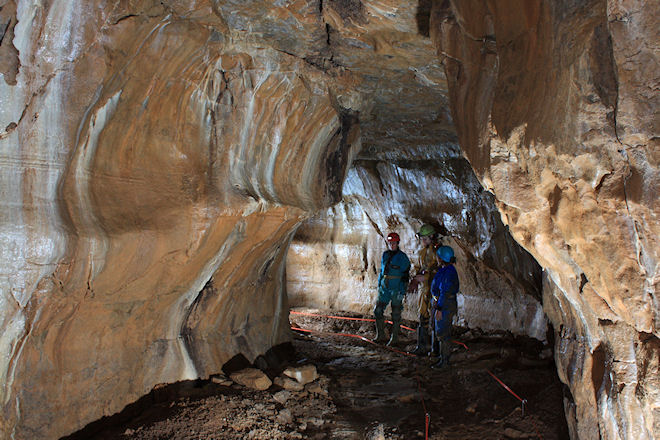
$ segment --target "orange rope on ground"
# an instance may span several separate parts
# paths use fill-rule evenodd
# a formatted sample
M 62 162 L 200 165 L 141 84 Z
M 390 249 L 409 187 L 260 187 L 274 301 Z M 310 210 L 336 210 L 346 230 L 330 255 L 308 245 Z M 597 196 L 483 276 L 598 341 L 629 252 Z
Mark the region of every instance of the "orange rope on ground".
M 527 400 L 523 399 L 519 396 L 509 387 L 495 375 L 489 370 L 485 371 L 492 377 L 504 388 L 521 402 L 522 416 L 523 418 L 525 415 L 525 407 L 527 404 Z M 538 438 L 542 440 L 543 438 L 539 432 L 538 428 L 534 419 L 531 419 L 532 423 L 537 434 Z M 469 347 L 465 344 L 459 341 L 452 340 L 451 342 L 458 344 L 462 346 L 469 351 Z
M 469 349 L 467 345 L 459 341 L 452 340 L 451 342 L 452 342 L 459 345 L 463 346 L 465 349 L 469 351 Z
M 362 340 L 369 343 L 380 346 L 380 345 L 365 337 L 353 334 L 345 333 L 322 332 L 304 329 L 292 326 L 290 329 L 305 332 L 312 333 L 336 335 L 350 337 Z M 290 313 L 304 316 L 323 317 L 344 320 L 375 322 L 374 319 L 347 317 L 306 313 L 302 312 L 290 311 Z M 524 418 L 524 412 L 527 401 L 519 396 L 509 387 L 489 370 L 485 371 L 492 377 L 506 390 L 517 399 L 521 402 L 522 410 L 522 415 Z M 422 403 L 425 411 L 426 425 L 426 439 L 428 439 L 428 433 L 430 421 L 430 415 L 427 411 L 423 396 Z M 399 353 L 408 356 L 416 356 L 412 354 L 386 346 L 382 346 L 391 351 Z M 452 342 L 462 346 L 467 350 L 470 351 L 469 347 L 460 341 L 452 340 Z M 532 422 L 539 438 L 542 439 L 540 434 L 533 419 Z M 421 395 L 421 385 L 419 375 L 417 375 L 418 385 Z M 414 329 L 401 325 L 401 327 L 411 331 L 415 331 Z M 391 324 L 391 321 L 385 321 Z
M 515 397 L 523 404 L 523 409 L 526 402 L 527 401 L 519 396 L 513 391 L 503 382 L 489 370 L 486 370 L 488 374 L 492 377 L 506 390 Z
M 409 353 L 387 346 L 382 345 L 375 342 L 365 337 L 359 335 L 347 333 L 343 333 L 325 332 L 306 329 L 301 328 L 292 326 L 291 329 L 294 330 L 309 333 L 332 335 L 349 337 L 362 340 L 362 341 L 367 342 L 374 345 L 379 346 L 391 351 L 408 356 L 416 356 L 413 354 Z
M 303 316 L 321 317 L 337 319 L 344 320 L 361 321 L 368 322 L 375 322 L 375 319 L 360 318 L 348 317 L 337 316 L 331 315 L 325 315 L 309 313 L 293 311 L 290 311 L 290 314 L 302 315 Z M 400 327 L 410 331 L 415 331 L 417 330 L 403 325 L 400 325 Z M 393 324 L 391 320 L 384 321 L 389 324 Z
M 427 409 L 423 395 L 421 387 L 421 381 L 419 373 L 419 363 L 417 366 L 416 376 L 418 387 L 418 389 L 422 403 L 425 415 L 425 440 L 428 440 L 428 436 L 430 423 L 430 414 Z

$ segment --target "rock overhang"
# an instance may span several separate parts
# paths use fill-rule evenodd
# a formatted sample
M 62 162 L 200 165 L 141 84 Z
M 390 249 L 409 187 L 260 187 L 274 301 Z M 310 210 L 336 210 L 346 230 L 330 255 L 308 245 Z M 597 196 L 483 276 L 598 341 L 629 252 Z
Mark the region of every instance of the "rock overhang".
M 353 186 L 357 172 L 396 175 L 397 171 L 417 169 L 419 156 L 440 162 L 437 151 L 456 151 L 457 139 L 515 236 L 549 271 L 543 302 L 554 324 L 562 326 L 558 369 L 577 403 L 577 432 L 618 431 L 641 436 L 653 431 L 657 369 L 651 343 L 657 336 L 656 221 L 657 163 L 653 121 L 658 98 L 645 87 L 654 78 L 652 69 L 628 69 L 627 65 L 657 65 L 657 54 L 649 42 L 657 9 L 652 5 L 597 2 L 570 11 L 571 20 L 559 21 L 574 4 L 507 2 L 508 17 L 484 2 L 461 7 L 455 2 L 434 5 L 431 26 L 425 26 L 430 2 L 402 5 L 394 1 L 284 1 L 151 2 L 127 5 L 10 3 L 1 12 L 6 28 L 0 49 L 3 80 L 0 92 L 10 103 L 2 112 L 5 202 L 3 272 L 3 344 L 9 362 L 3 365 L 3 433 L 16 430 L 18 438 L 38 423 L 50 436 L 120 408 L 156 383 L 213 371 L 231 354 L 244 351 L 250 357 L 286 338 L 286 299 L 282 291 L 285 253 L 294 231 L 312 212 L 337 202 L 346 172 Z M 59 377 L 61 390 L 93 390 L 101 402 L 95 410 L 83 399 L 68 406 L 81 409 L 65 426 L 53 424 L 42 413 L 44 401 L 57 411 L 65 407 L 36 390 L 40 377 Z M 115 375 L 112 338 L 132 341 L 120 350 L 123 367 L 142 372 L 134 383 L 104 382 L 98 377 Z M 615 382 L 622 386 L 621 411 L 599 416 L 587 408 L 608 408 Z M 265 312 L 254 315 L 241 298 L 248 292 L 257 291 Z M 602 272 L 596 262 L 618 254 L 621 268 Z M 582 125 L 561 123 L 562 108 L 577 112 Z M 538 78 L 555 75 L 560 86 L 537 88 Z M 592 92 L 579 100 L 569 80 Z M 87 343 L 93 339 L 107 354 L 87 352 Z M 604 220 L 592 222 L 587 231 L 578 227 L 585 216 Z M 583 359 L 588 375 L 581 377 L 576 359 Z M 549 69 L 528 69 L 537 59 Z M 546 53 L 560 54 L 559 63 L 543 57 Z M 600 371 L 608 380 L 592 380 Z M 245 142 L 217 142 L 238 137 Z M 356 156 L 354 171 L 345 170 Z M 633 395 L 642 386 L 647 396 Z M 538 115 L 552 115 L 548 124 Z

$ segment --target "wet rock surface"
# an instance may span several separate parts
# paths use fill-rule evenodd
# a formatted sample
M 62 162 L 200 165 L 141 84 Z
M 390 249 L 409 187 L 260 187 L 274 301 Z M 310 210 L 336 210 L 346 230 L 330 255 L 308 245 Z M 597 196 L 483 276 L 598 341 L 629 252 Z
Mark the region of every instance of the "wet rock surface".
M 287 391 L 275 386 L 266 391 L 253 391 L 237 385 L 221 386 L 206 382 L 191 384 L 179 394 L 155 403 L 131 420 L 118 423 L 100 432 L 76 434 L 89 439 L 213 439 L 274 438 L 401 439 L 424 438 L 425 425 L 424 404 L 430 416 L 429 439 L 482 439 L 527 438 L 566 439 L 569 434 L 563 416 L 561 387 L 550 359 L 541 360 L 538 345 L 511 338 L 465 333 L 456 339 L 470 346 L 469 353 L 456 344 L 452 368 L 432 371 L 429 359 L 407 356 L 352 338 L 332 336 L 331 332 L 343 332 L 371 336 L 371 324 L 365 323 L 296 316 L 296 322 L 302 327 L 319 333 L 296 334 L 293 341 L 298 365 L 311 364 L 318 366 L 319 378 L 309 384 L 318 387 L 323 392 Z M 519 402 L 486 373 L 490 369 L 511 388 L 528 400 L 523 418 Z M 400 350 L 412 344 L 411 335 L 404 330 Z M 360 317 L 346 312 L 345 316 Z

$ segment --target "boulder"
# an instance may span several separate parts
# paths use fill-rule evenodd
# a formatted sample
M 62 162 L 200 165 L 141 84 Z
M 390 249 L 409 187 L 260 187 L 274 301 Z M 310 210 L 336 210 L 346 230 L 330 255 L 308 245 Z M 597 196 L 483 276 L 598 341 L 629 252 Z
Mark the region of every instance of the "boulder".
M 298 382 L 303 385 L 312 382 L 318 378 L 317 370 L 315 366 L 311 364 L 301 366 L 289 367 L 282 372 L 286 376 L 296 380 Z
M 247 368 L 233 373 L 229 376 L 233 381 L 246 387 L 256 390 L 267 390 L 272 384 L 272 382 L 265 373 L 258 369 L 254 368 Z
M 301 391 L 304 389 L 304 385 L 297 381 L 288 377 L 284 376 L 279 376 L 274 379 L 274 384 L 280 386 L 286 390 L 293 391 Z

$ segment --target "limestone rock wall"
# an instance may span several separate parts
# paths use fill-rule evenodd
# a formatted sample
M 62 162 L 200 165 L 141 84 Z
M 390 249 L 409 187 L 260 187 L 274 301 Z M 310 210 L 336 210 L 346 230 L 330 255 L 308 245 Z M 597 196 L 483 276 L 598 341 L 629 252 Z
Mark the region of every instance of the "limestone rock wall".
M 285 257 L 298 226 L 311 216 L 293 245 L 299 256 L 311 255 L 328 263 L 310 270 L 347 275 L 345 285 L 329 280 L 328 305 L 361 307 L 370 302 L 377 261 L 384 246 L 376 232 L 401 231 L 406 249 L 414 248 L 412 234 L 422 221 L 443 225 L 459 253 L 465 288 L 518 310 L 504 325 L 515 332 L 540 335 L 538 277 L 533 261 L 513 244 L 492 207 L 493 201 L 512 236 L 546 269 L 542 304 L 557 333 L 557 367 L 567 386 L 566 407 L 574 438 L 654 438 L 660 429 L 658 305 L 658 3 L 639 0 L 490 0 L 402 2 L 398 0 L 174 0 L 158 1 L 0 0 L 0 395 L 0 436 L 18 439 L 56 438 L 121 408 L 160 383 L 210 375 L 238 351 L 250 358 L 287 339 Z M 457 143 L 476 172 L 476 177 L 493 196 L 481 192 L 458 153 Z M 464 297 L 464 321 L 487 328 L 490 323 L 469 321 L 475 298 Z M 301 285 L 313 276 L 302 270 L 288 285 Z M 362 143 L 364 147 L 354 167 L 347 171 Z
M 624 438 L 647 439 L 660 437 L 660 363 L 658 279 L 660 231 L 658 197 L 658 134 L 660 34 L 658 2 L 632 1 L 473 1 L 435 2 L 431 18 L 431 33 L 445 67 L 453 116 L 461 146 L 484 186 L 495 195 L 497 205 L 516 240 L 529 250 L 548 273 L 543 304 L 556 330 L 556 361 L 561 380 L 567 384 L 566 410 L 573 438 Z
M 458 299 L 457 324 L 489 331 L 506 331 L 545 340 L 547 327 L 541 301 L 541 270 L 532 257 L 518 246 L 502 224 L 490 194 L 482 189 L 468 163 L 454 144 L 430 147 L 421 158 L 401 150 L 373 156 L 367 151 L 360 153 L 345 181 L 342 202 L 303 223 L 296 234 L 287 259 L 287 289 L 291 305 L 348 310 L 370 313 L 377 298 L 377 281 L 382 252 L 386 249 L 384 237 L 393 230 L 402 236 L 401 247 L 415 265 L 420 245 L 414 234 L 424 222 L 435 224 L 443 237 L 443 243 L 455 248 L 461 289 Z M 418 293 L 407 295 L 404 307 L 404 319 L 418 320 Z
M 377 272 L 385 245 L 381 236 L 395 229 L 402 235 L 404 248 L 413 258 L 419 248 L 413 234 L 424 221 L 436 224 L 453 243 L 459 255 L 463 293 L 459 298 L 459 319 L 461 324 L 492 330 L 506 330 L 545 339 L 545 319 L 541 310 L 540 277 L 539 267 L 511 238 L 503 226 L 490 196 L 483 191 L 460 151 L 450 112 L 446 78 L 429 34 L 430 1 L 404 2 L 396 0 L 327 0 L 320 3 L 327 28 L 331 64 L 353 73 L 360 79 L 353 84 L 364 100 L 364 109 L 360 115 L 362 149 L 344 185 L 342 203 L 319 213 L 302 226 L 293 242 L 287 265 L 287 288 L 292 304 L 368 312 L 372 309 L 376 293 Z M 411 295 L 404 309 L 407 318 L 416 319 L 416 295 Z
M 0 92 L 0 204 L 0 438 L 59 438 L 104 415 L 113 414 L 160 383 L 207 376 L 220 370 L 223 363 L 239 352 L 251 359 L 277 344 L 289 340 L 287 299 L 283 290 L 284 260 L 293 232 L 309 213 L 339 201 L 347 166 L 359 144 L 356 110 L 343 107 L 342 72 L 322 71 L 296 56 L 251 42 L 230 27 L 218 2 L 117 2 L 113 1 L 3 2 L 1 11 Z M 309 54 L 319 54 L 314 47 L 302 47 Z

